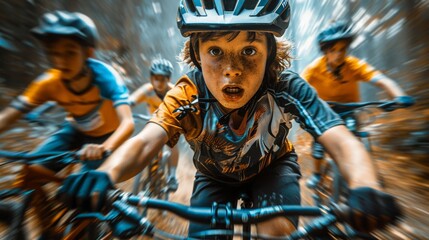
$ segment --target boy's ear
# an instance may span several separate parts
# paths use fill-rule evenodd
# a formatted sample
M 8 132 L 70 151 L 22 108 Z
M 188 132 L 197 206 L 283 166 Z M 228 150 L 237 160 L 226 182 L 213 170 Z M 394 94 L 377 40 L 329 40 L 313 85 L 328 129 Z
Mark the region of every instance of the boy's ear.
M 92 47 L 88 47 L 87 50 L 87 54 L 88 58 L 95 58 L 95 48 Z

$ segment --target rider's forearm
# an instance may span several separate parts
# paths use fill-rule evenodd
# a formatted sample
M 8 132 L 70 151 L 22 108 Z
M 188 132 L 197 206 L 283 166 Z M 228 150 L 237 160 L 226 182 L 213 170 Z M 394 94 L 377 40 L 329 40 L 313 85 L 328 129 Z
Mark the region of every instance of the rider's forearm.
M 107 172 L 111 179 L 113 183 L 118 183 L 130 179 L 143 169 L 149 162 L 144 160 L 150 158 L 145 158 L 142 149 L 144 149 L 144 142 L 140 139 L 134 137 L 128 140 L 115 151 L 102 165 L 98 170 Z
M 159 125 L 149 123 L 145 127 L 139 134 L 128 140 L 117 149 L 102 165 L 98 170 L 104 171 L 108 173 L 113 183 L 121 182 L 131 178 L 141 171 L 144 167 L 148 166 L 150 162 L 162 148 L 167 140 L 167 135 L 163 129 Z
M 379 80 L 374 84 L 386 91 L 388 95 L 392 98 L 394 98 L 400 96 L 405 96 L 406 94 L 400 86 L 394 81 L 389 78 L 383 78 Z
M 21 118 L 22 114 L 22 112 L 16 109 L 11 107 L 7 107 L 2 111 L 0 113 L 0 133 L 4 131 L 12 124 L 20 118 Z
M 108 150 L 113 151 L 116 149 L 130 137 L 133 132 L 134 128 L 134 123 L 132 119 L 129 118 L 121 120 L 120 124 L 113 134 L 103 143 L 104 149 Z
M 377 189 L 381 188 L 378 183 L 376 171 L 368 153 L 361 142 L 343 125 L 339 125 L 327 130 L 322 136 L 317 139 L 324 147 L 340 168 L 340 172 L 350 187 L 369 186 Z
M 338 159 L 337 163 L 340 169 L 341 174 L 349 185 L 350 188 L 353 188 L 366 186 L 371 187 L 376 189 L 380 189 L 380 186 L 377 180 L 377 175 L 376 170 L 370 158 L 370 156 L 360 141 L 354 138 L 343 141 L 339 141 L 337 150 L 329 153 L 334 159 Z

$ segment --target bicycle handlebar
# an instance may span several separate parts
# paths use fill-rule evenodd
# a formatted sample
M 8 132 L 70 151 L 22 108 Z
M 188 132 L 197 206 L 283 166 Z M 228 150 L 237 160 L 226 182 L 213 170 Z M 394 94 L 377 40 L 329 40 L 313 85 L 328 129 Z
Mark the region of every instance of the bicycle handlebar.
M 159 230 L 136 210 L 136 207 L 142 207 L 154 209 L 166 210 L 191 221 L 209 224 L 220 224 L 230 226 L 237 224 L 253 224 L 257 223 L 280 216 L 323 216 L 291 234 L 288 239 L 299 239 L 310 234 L 315 231 L 321 230 L 338 221 L 343 219 L 348 211 L 348 207 L 344 205 L 324 209 L 319 207 L 292 205 L 282 205 L 252 209 L 233 209 L 228 203 L 227 205 L 214 203 L 212 207 L 192 207 L 178 203 L 157 199 L 137 196 L 118 190 L 108 192 L 108 205 L 111 206 L 111 211 L 105 216 L 99 213 L 89 213 L 79 214 L 75 219 L 80 219 L 95 218 L 101 221 L 107 221 L 115 234 L 120 234 L 119 237 L 141 235 L 153 236 L 155 234 L 167 234 Z M 231 234 L 231 231 L 225 231 L 219 230 L 215 231 L 211 230 L 200 234 Z M 128 228 L 124 227 L 124 221 L 133 226 Z
M 376 108 L 382 109 L 382 110 L 387 112 L 395 110 L 401 108 L 406 108 L 410 106 L 408 105 L 404 105 L 398 103 L 398 102 L 391 100 L 393 101 L 378 101 L 358 102 L 344 103 L 329 101 L 327 101 L 328 105 L 337 113 L 341 116 L 346 115 L 360 108 L 371 106 L 371 107 Z

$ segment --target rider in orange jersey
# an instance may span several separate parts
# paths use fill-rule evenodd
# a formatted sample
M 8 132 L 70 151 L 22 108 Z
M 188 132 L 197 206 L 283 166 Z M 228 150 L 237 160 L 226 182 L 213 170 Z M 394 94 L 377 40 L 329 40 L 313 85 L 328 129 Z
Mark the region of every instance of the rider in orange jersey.
M 326 101 L 331 101 L 343 103 L 360 101 L 359 84 L 360 81 L 368 82 L 383 89 L 390 97 L 395 99 L 400 105 L 412 105 L 414 101 L 411 97 L 407 96 L 398 84 L 362 60 L 348 54 L 348 49 L 355 36 L 350 26 L 344 22 L 335 22 L 326 29 L 320 32 L 317 38 L 320 48 L 324 55 L 315 60 L 303 71 L 302 76 L 307 82 L 315 88 L 320 98 Z M 321 163 L 324 153 L 322 145 L 314 140 L 312 148 L 312 155 L 314 159 L 314 173 L 307 181 L 308 188 L 314 188 L 320 180 Z
M 194 207 L 211 207 L 215 203 L 236 205 L 242 191 L 246 191 L 256 208 L 278 205 L 299 205 L 301 198 L 299 179 L 301 175 L 296 153 L 292 144 L 287 138 L 292 120 L 298 118 L 305 129 L 321 142 L 339 166 L 345 179 L 351 188 L 348 201 L 352 226 L 358 230 L 369 231 L 395 221 L 400 215 L 400 210 L 394 197 L 381 191 L 370 157 L 359 141 L 348 131 L 343 122 L 317 95 L 313 88 L 297 74 L 286 69 L 290 62 L 290 44 L 281 38 L 289 25 L 291 9 L 288 0 L 257 1 L 253 0 L 205 0 L 181 0 L 178 9 L 177 24 L 183 36 L 189 38 L 183 49 L 183 59 L 192 69 L 180 78 L 168 93 L 150 121 L 140 133 L 129 140 L 110 156 L 102 166 L 95 171 L 71 175 L 64 182 L 60 194 L 67 206 L 85 209 L 100 209 L 104 204 L 106 191 L 114 184 L 131 178 L 147 165 L 164 144 L 175 145 L 182 133 L 194 152 L 193 161 L 197 171 L 195 177 L 190 205 Z M 299 220 L 296 216 L 273 218 L 256 225 L 257 233 L 282 237 L 296 229 Z M 191 222 L 188 233 L 191 238 L 206 238 L 200 231 L 210 230 L 214 226 Z
M 168 60 L 164 59 L 157 59 L 152 62 L 150 69 L 150 82 L 143 85 L 135 91 L 130 95 L 130 101 L 133 106 L 141 103 L 145 103 L 150 114 L 154 113 L 162 102 L 164 98 L 168 91 L 174 87 L 174 86 L 170 81 L 173 70 L 173 66 Z M 169 175 L 167 181 L 170 190 L 175 191 L 178 187 L 178 183 L 176 177 L 176 171 L 179 155 L 178 146 L 171 147 L 166 146 L 168 150 L 167 156 L 168 160 L 168 173 Z
M 32 29 L 32 33 L 41 43 L 50 62 L 52 67 L 44 72 L 27 87 L 25 91 L 0 113 L 0 131 L 4 130 L 24 114 L 48 101 L 52 101 L 64 108 L 68 115 L 61 129 L 48 138 L 33 151 L 42 153 L 47 152 L 80 149 L 80 155 L 82 160 L 101 160 L 105 154 L 116 149 L 132 134 L 134 127 L 128 96 L 128 91 L 121 78 L 113 68 L 105 63 L 92 58 L 98 39 L 98 34 L 96 26 L 90 18 L 78 12 L 55 11 L 44 14 L 39 25 Z M 102 161 L 85 161 L 84 167 L 92 169 L 100 165 Z M 46 167 L 56 171 L 60 170 L 64 166 L 54 163 Z

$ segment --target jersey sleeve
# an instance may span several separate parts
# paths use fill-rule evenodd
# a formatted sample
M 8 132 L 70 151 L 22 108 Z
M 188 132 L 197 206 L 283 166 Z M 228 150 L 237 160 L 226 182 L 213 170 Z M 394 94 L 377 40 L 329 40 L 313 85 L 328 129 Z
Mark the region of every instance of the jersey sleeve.
M 122 77 L 110 66 L 106 64 L 99 61 L 93 59 L 89 59 L 88 63 L 94 75 L 94 79 L 95 83 L 100 89 L 102 97 L 108 99 L 112 100 L 114 107 L 118 106 L 122 104 L 126 104 L 130 105 L 129 100 L 129 94 L 128 90 L 123 81 Z
M 41 105 L 47 101 L 50 100 L 49 96 L 50 96 L 48 88 L 49 88 L 49 83 L 51 78 L 54 77 L 53 74 L 48 71 L 41 75 L 36 79 L 26 88 L 24 92 L 13 101 L 10 106 L 24 113 L 28 113 L 37 106 Z
M 288 111 L 297 117 L 297 120 L 303 129 L 310 133 L 314 138 L 318 138 L 327 130 L 335 126 L 343 124 L 342 120 L 328 105 L 328 104 L 319 98 L 315 90 L 304 80 L 295 73 L 289 71 L 282 74 L 279 83 L 277 95 L 281 106 L 285 107 L 285 112 Z
M 364 61 L 357 58 L 353 57 L 350 56 L 348 60 L 349 62 L 350 68 L 355 74 L 355 79 L 362 81 L 369 82 L 369 81 L 374 82 L 378 81 L 379 79 L 383 78 L 383 74 L 379 71 L 377 70 L 369 64 Z
M 303 70 L 301 74 L 302 78 L 308 82 L 312 81 L 311 80 L 312 75 L 313 71 L 313 70 L 314 69 L 309 66 L 307 67 Z
M 195 138 L 200 133 L 202 128 L 201 113 L 198 103 L 194 101 L 197 96 L 197 90 L 195 85 L 185 76 L 177 82 L 177 84 L 167 94 L 158 109 L 154 112 L 153 116 L 149 122 L 151 122 L 160 125 L 167 133 L 169 140 L 167 144 L 172 147 L 179 141 L 180 134 L 184 134 L 187 139 Z

